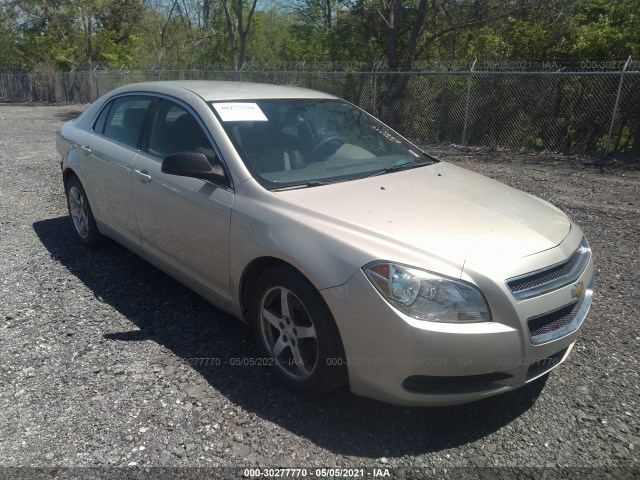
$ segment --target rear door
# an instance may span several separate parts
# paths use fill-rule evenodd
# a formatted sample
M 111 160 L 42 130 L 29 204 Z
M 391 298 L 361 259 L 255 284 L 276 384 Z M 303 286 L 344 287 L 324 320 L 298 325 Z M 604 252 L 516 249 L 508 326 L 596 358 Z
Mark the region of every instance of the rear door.
M 117 98 L 108 103 L 99 115 L 94 125 L 90 143 L 82 149 L 85 156 L 85 174 L 91 194 L 92 207 L 96 218 L 102 227 L 106 227 L 114 233 L 140 247 L 140 236 L 133 206 L 131 182 L 131 172 L 134 159 L 139 151 L 145 119 L 152 101 L 154 97 L 139 95 L 126 95 Z
M 200 120 L 188 106 L 180 102 L 162 98 L 154 109 L 149 121 L 147 147 L 133 161 L 133 196 L 143 249 L 172 270 L 224 301 L 229 300 L 229 234 L 231 210 L 234 196 L 232 189 L 225 185 L 218 185 L 199 179 L 170 175 L 161 172 L 161 162 L 168 155 L 181 152 L 193 152 L 204 153 L 211 161 L 218 156 L 211 139 Z

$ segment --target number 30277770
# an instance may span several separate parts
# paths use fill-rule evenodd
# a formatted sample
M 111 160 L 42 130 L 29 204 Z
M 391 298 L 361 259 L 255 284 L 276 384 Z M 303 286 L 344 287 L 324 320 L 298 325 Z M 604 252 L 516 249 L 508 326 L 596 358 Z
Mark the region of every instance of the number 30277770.
M 317 468 L 313 469 L 297 468 L 246 468 L 243 473 L 245 478 L 309 478 L 313 477 L 322 478 L 363 478 L 366 476 L 370 476 L 374 478 L 390 478 L 391 476 L 388 468 L 374 468 L 369 471 L 361 468 Z

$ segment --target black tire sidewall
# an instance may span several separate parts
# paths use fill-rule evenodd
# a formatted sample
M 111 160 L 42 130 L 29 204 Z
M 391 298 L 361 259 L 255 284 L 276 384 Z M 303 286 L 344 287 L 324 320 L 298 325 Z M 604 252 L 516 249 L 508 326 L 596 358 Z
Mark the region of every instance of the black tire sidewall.
M 254 284 L 250 295 L 249 318 L 254 338 L 260 352 L 264 356 L 266 364 L 270 365 L 276 379 L 293 391 L 303 396 L 314 397 L 326 394 L 346 383 L 347 377 L 344 350 L 337 326 L 328 307 L 314 286 L 301 274 L 291 269 L 278 267 L 267 271 L 260 275 Z M 301 300 L 312 319 L 316 331 L 318 348 L 318 360 L 314 371 L 308 379 L 302 380 L 295 380 L 285 374 L 275 365 L 263 340 L 260 325 L 260 303 L 264 294 L 273 287 L 283 287 L 291 291 Z

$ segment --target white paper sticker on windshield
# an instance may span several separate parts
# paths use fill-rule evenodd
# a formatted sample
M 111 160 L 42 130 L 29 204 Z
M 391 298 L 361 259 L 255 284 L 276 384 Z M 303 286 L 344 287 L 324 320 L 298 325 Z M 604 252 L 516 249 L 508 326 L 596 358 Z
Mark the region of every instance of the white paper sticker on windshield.
M 256 103 L 230 103 L 226 102 L 224 103 L 212 103 L 213 106 L 219 115 L 222 121 L 226 122 L 235 121 L 269 121 L 260 108 Z

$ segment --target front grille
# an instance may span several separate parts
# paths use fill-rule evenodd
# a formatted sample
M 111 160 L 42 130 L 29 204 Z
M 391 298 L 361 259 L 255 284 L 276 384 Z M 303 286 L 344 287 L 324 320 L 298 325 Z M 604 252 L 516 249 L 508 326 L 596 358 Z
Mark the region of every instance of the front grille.
M 590 248 L 585 238 L 583 238 L 581 244 L 575 252 L 566 260 L 558 264 L 539 270 L 516 277 L 511 278 L 506 281 L 507 286 L 515 298 L 521 300 L 544 294 L 563 287 L 572 283 L 580 276 L 588 264 L 590 257 Z
M 521 292 L 544 284 L 558 279 L 570 273 L 575 266 L 582 253 L 576 250 L 566 262 L 538 273 L 526 276 L 526 277 L 511 281 L 508 284 L 512 292 Z

